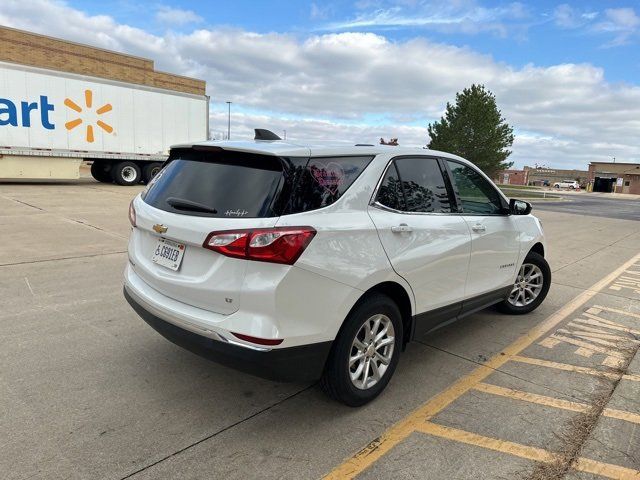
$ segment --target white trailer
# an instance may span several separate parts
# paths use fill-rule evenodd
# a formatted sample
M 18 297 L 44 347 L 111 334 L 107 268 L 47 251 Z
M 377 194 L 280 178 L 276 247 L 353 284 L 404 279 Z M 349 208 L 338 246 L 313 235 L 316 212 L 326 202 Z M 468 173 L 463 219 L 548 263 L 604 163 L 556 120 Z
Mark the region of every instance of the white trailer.
M 91 174 L 99 181 L 130 185 L 150 180 L 166 158 L 170 145 L 206 140 L 208 136 L 209 100 L 208 96 L 184 93 L 147 86 L 9 63 L 0 62 L 0 180 L 31 179 L 62 179 L 79 178 L 79 167 L 82 161 L 92 161 Z

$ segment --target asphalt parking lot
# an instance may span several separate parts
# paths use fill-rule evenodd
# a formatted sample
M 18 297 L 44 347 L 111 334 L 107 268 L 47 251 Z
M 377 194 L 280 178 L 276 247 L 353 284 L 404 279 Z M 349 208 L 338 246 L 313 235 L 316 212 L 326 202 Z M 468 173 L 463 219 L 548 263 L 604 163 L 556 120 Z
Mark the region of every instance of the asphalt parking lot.
M 315 385 L 281 384 L 257 379 L 209 362 L 168 343 L 138 318 L 122 297 L 122 273 L 126 260 L 128 202 L 140 189 L 101 184 L 87 179 L 65 184 L 0 184 L 0 305 L 0 413 L 0 471 L 5 479 L 296 478 L 418 478 L 439 479 L 640 478 L 640 225 L 637 208 L 612 202 L 568 213 L 548 204 L 534 206 L 547 234 L 554 282 L 545 304 L 528 316 L 510 317 L 489 309 L 409 345 L 386 392 L 371 404 L 355 410 L 330 401 Z M 631 211 L 629 218 L 615 218 L 623 208 Z
M 584 192 L 576 193 L 558 192 L 563 201 L 554 201 L 546 200 L 542 202 L 537 202 L 536 206 L 538 210 L 551 211 L 612 218 L 631 220 L 640 220 L 640 200 L 631 198 L 625 195 L 620 198 L 611 198 L 596 194 L 589 194 Z

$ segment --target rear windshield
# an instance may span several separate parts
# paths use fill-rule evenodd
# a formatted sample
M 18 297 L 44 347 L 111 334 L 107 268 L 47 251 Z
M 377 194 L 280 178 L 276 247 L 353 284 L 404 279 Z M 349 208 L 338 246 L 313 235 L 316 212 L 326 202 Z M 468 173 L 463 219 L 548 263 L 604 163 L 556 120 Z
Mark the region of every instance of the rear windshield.
M 283 171 L 282 164 L 277 157 L 257 155 L 245 155 L 234 152 L 228 152 L 212 154 L 185 151 L 169 161 L 147 192 L 143 201 L 159 209 L 181 214 L 218 217 L 270 217 L 278 214 L 274 210 L 274 203 L 283 180 Z
M 143 196 L 145 202 L 159 209 L 179 214 L 231 218 L 252 218 L 270 217 L 303 212 L 327 206 L 336 201 L 348 188 L 369 163 L 373 157 L 284 158 L 240 152 L 214 151 L 199 151 L 187 149 L 172 152 L 168 162 Z

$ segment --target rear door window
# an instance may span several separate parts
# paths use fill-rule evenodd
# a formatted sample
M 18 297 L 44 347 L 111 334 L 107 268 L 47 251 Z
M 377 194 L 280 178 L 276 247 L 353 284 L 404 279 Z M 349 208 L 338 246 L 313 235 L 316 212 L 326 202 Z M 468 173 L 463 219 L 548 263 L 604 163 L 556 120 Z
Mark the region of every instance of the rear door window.
M 393 164 L 389 167 L 379 190 L 377 200 L 382 205 L 401 211 L 415 213 L 450 213 L 452 209 L 450 196 L 440 167 L 436 159 L 423 157 L 405 158 L 396 159 Z
M 388 168 L 379 189 L 376 201 L 385 207 L 400 211 L 406 211 L 406 207 L 404 195 L 401 187 L 398 172 L 394 161 Z
M 176 154 L 160 173 L 146 193 L 143 200 L 148 204 L 165 211 L 188 215 L 235 218 L 268 217 L 277 216 L 278 197 L 284 183 L 283 166 L 281 160 L 277 157 L 236 152 L 204 152 L 185 150 Z

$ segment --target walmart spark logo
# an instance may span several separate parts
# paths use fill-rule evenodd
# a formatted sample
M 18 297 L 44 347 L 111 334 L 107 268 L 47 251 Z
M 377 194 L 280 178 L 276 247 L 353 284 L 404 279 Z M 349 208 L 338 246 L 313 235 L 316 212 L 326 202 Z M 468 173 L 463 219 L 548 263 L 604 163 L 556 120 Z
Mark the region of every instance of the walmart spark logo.
M 91 111 L 93 107 L 93 94 L 91 90 L 85 90 L 85 105 L 86 111 L 71 99 L 65 98 L 64 105 L 82 115 L 87 111 Z M 86 123 L 86 142 L 93 143 L 95 139 L 94 134 L 94 126 L 90 123 Z M 85 122 L 81 117 L 64 123 L 67 130 L 72 130 Z M 94 123 L 107 133 L 111 134 L 114 131 L 112 126 L 99 119 Z M 111 111 L 112 109 L 112 104 L 107 103 L 95 110 L 95 114 L 99 116 Z

